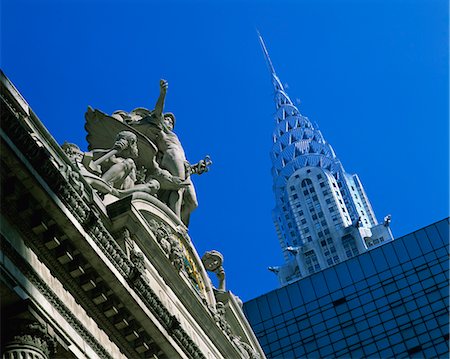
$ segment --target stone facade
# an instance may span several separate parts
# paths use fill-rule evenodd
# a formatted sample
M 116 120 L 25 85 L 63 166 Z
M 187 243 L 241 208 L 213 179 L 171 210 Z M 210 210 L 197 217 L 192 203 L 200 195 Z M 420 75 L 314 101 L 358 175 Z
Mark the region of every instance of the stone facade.
M 143 191 L 121 192 L 114 198 L 101 192 L 83 175 L 70 157 L 72 152 L 63 149 L 51 136 L 9 80 L 1 72 L 1 207 L 1 282 L 2 352 L 4 358 L 22 357 L 29 358 L 264 358 L 264 354 L 242 311 L 240 301 L 230 292 L 213 288 L 205 268 L 189 237 L 187 227 L 171 209 L 152 195 L 153 187 Z

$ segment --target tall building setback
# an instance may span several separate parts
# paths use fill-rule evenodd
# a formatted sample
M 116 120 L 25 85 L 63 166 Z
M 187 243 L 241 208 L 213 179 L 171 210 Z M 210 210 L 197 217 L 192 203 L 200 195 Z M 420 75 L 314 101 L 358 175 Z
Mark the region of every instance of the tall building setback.
M 268 358 L 449 358 L 449 220 L 445 219 L 333 266 L 320 272 L 263 295 L 244 304 L 244 311 Z
M 322 270 L 393 239 L 389 225 L 391 216 L 386 216 L 382 223 L 378 223 L 371 205 L 358 175 L 347 173 L 331 146 L 324 138 L 317 125 L 301 114 L 289 97 L 275 71 L 262 37 L 258 36 L 270 71 L 275 92 L 274 98 L 276 107 L 272 149 L 271 153 L 273 186 L 275 197 L 275 207 L 273 211 L 273 219 L 285 261 L 284 266 L 268 268 L 277 274 L 280 284 L 284 285 Z

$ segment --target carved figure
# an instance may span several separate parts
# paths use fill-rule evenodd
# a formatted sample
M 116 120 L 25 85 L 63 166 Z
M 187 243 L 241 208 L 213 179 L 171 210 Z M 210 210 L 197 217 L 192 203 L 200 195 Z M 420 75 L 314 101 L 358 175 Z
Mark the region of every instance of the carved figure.
M 214 318 L 216 322 L 217 325 L 221 328 L 223 332 L 229 336 L 232 334 L 231 327 L 227 321 L 226 318 L 226 312 L 225 305 L 221 302 L 217 302 L 216 307 L 216 313 L 214 314 Z
M 156 160 L 157 147 L 150 139 L 118 119 L 107 115 L 98 110 L 96 110 L 89 107 L 85 115 L 86 121 L 85 127 L 88 133 L 87 138 L 89 150 L 108 148 L 112 148 L 112 141 L 119 132 L 125 131 L 133 133 L 137 138 L 137 146 L 139 155 L 134 160 L 136 166 L 140 171 L 145 173 L 141 181 L 144 182 L 154 179 L 158 180 L 162 188 L 171 188 L 176 189 L 185 186 L 182 180 L 173 176 L 166 170 L 161 169 Z
M 128 189 L 133 187 L 136 181 L 136 166 L 132 158 L 138 157 L 137 138 L 134 133 L 127 131 L 122 131 L 117 134 L 115 142 L 111 150 L 96 149 L 84 154 L 83 159 L 83 164 L 87 170 L 95 174 L 101 175 L 101 178 L 117 189 Z
M 213 250 L 205 253 L 202 258 L 202 262 L 204 265 L 206 270 L 215 273 L 217 277 L 219 283 L 217 289 L 221 291 L 225 291 L 226 287 L 225 280 L 225 272 L 223 266 L 223 255 L 217 251 Z
M 122 131 L 117 134 L 115 143 L 110 150 L 96 149 L 86 153 L 82 152 L 76 144 L 65 143 L 61 146 L 73 163 L 79 168 L 82 175 L 91 186 L 103 194 L 111 194 L 120 198 L 135 192 L 145 192 L 151 194 L 155 194 L 160 187 L 158 181 L 154 180 L 150 180 L 144 184 L 136 184 L 136 166 L 132 157 L 138 157 L 137 138 L 134 133 L 127 131 Z M 72 174 L 70 178 L 75 178 Z
M 89 143 L 89 148 L 106 148 L 107 137 L 115 130 L 125 130 L 134 132 L 138 138 L 139 156 L 134 160 L 138 168 L 143 167 L 146 171 L 146 180 L 153 178 L 158 180 L 160 184 L 159 199 L 165 203 L 183 222 L 187 226 L 189 222 L 190 213 L 198 206 L 195 190 L 190 178 L 190 174 L 201 174 L 207 171 L 212 162 L 209 156 L 193 165 L 187 161 L 184 150 L 177 136 L 173 131 L 175 123 L 175 116 L 171 113 L 163 113 L 165 98 L 168 86 L 167 80 L 160 80 L 160 94 L 153 111 L 143 108 L 137 108 L 128 113 L 122 110 L 116 111 L 110 116 L 106 115 L 99 111 L 88 108 L 86 115 L 86 129 L 88 133 L 87 139 Z
M 167 238 L 170 244 L 170 251 L 169 258 L 172 263 L 176 268 L 179 272 L 184 266 L 184 262 L 185 264 L 184 258 L 183 251 L 179 242 L 175 235 L 171 235 Z
M 168 84 L 166 80 L 160 80 L 160 94 L 153 111 L 140 108 L 133 110 L 127 118 L 123 111 L 116 112 L 112 116 L 119 116 L 129 125 L 137 130 L 152 140 L 156 145 L 158 149 L 158 162 L 162 168 L 168 171 L 171 175 L 185 180 L 186 187 L 173 190 L 160 191 L 159 198 L 167 204 L 181 219 L 187 226 L 191 212 L 198 206 L 197 198 L 194 187 L 190 178 L 191 173 L 201 174 L 208 171 L 208 167 L 212 162 L 208 156 L 203 160 L 193 166 L 187 161 L 184 150 L 178 137 L 173 131 L 176 120 L 173 113 L 163 113 Z

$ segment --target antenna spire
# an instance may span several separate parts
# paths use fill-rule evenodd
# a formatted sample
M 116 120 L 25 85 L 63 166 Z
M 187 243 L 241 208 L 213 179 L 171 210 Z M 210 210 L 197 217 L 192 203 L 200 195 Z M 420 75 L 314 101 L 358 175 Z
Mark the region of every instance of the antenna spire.
M 272 82 L 276 91 L 282 91 L 287 98 L 287 94 L 284 93 L 284 89 L 276 73 L 272 63 L 266 47 L 263 39 L 261 35 L 257 29 L 257 31 L 258 35 L 262 49 L 272 77 Z M 287 99 L 289 103 L 291 103 L 290 99 Z
M 276 76 L 275 70 L 272 63 L 263 39 L 259 31 L 257 29 L 257 32 L 262 49 L 265 56 L 266 61 L 269 67 L 269 69 L 272 75 L 275 76 Z

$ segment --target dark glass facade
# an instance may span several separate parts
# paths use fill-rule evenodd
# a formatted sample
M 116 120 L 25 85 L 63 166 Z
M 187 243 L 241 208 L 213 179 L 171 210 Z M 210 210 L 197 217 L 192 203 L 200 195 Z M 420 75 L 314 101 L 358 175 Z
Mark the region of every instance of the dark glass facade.
M 331 357 L 350 358 L 448 358 L 449 348 L 449 220 L 445 219 L 305 278 L 245 303 L 244 311 L 268 358 L 327 358 Z

